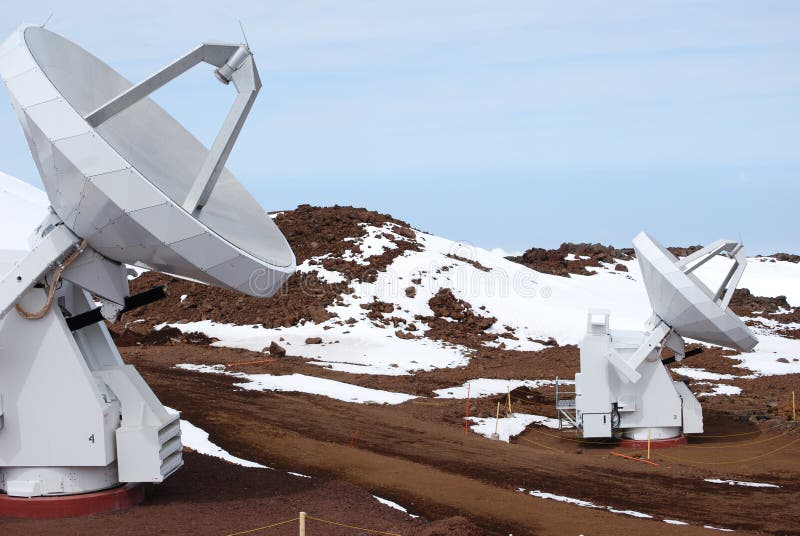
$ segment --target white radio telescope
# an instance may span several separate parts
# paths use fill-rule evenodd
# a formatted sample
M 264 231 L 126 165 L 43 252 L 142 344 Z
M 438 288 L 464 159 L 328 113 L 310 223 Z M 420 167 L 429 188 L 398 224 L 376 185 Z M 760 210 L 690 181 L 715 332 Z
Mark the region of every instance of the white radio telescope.
M 102 320 L 118 318 L 125 311 L 158 299 L 165 293 L 160 287 L 133 297 L 129 292 L 126 264 L 166 273 L 255 296 L 272 296 L 295 269 L 295 257 L 282 234 L 260 206 L 224 166 L 261 85 L 254 59 L 246 44 L 203 44 L 138 85 L 133 85 L 107 65 L 73 43 L 36 25 L 19 29 L 0 46 L 0 75 L 7 87 L 51 205 L 51 211 L 30 236 L 28 250 L 3 254 L 0 277 L 0 490 L 9 496 L 28 497 L 79 494 L 112 488 L 122 483 L 161 482 L 182 465 L 179 418 L 167 412 L 133 367 L 124 364 Z M 238 95 L 213 145 L 209 150 L 147 96 L 201 62 L 212 65 L 217 79 L 236 88 Z
M 681 438 L 683 433 L 703 433 L 702 407 L 684 382 L 672 380 L 666 364 L 686 358 L 684 337 L 710 344 L 742 351 L 751 351 L 759 343 L 749 328 L 727 307 L 746 266 L 746 258 L 742 244 L 733 241 L 719 240 L 680 260 L 645 233 L 640 233 L 633 242 L 653 313 L 646 325 L 646 332 L 609 330 L 609 311 L 592 309 L 588 314 L 587 332 L 580 346 L 580 372 L 575 375 L 575 400 L 557 400 L 557 409 L 588 438 L 612 437 L 616 435 L 635 440 Z M 733 260 L 729 270 L 716 288 L 710 288 L 694 274 L 696 270 L 719 255 Z M 664 348 L 670 350 L 675 356 L 661 360 Z

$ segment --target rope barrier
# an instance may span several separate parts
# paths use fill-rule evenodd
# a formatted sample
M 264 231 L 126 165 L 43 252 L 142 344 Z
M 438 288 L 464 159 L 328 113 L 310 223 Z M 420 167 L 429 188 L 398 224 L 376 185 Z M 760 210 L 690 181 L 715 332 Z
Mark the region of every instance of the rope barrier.
M 783 426 L 784 422 L 771 428 L 764 430 L 757 430 L 753 431 L 734 434 L 716 435 L 703 435 L 698 437 L 705 438 L 719 438 L 738 437 L 746 435 L 752 435 L 777 429 Z
M 615 456 L 630 460 L 648 464 L 655 466 L 659 466 L 659 464 L 655 462 L 648 460 L 638 458 L 613 451 L 608 454 Z
M 520 437 L 517 438 L 521 440 L 550 450 L 561 453 L 565 453 L 564 451 L 557 449 L 554 448 L 547 445 L 530 440 L 526 438 Z
M 375 534 L 390 536 L 402 536 L 401 534 L 359 527 L 342 523 L 306 515 L 306 519 L 320 522 L 328 524 Z M 240 536 L 264 530 L 299 521 L 301 517 L 295 517 L 295 518 L 268 525 L 248 530 L 229 534 L 226 536 Z
M 800 437 L 778 448 L 766 453 L 751 457 L 735 460 L 708 462 L 685 460 L 675 458 L 659 453 L 660 456 L 670 460 L 682 463 L 709 465 L 720 465 L 732 463 L 740 463 L 750 461 L 768 456 L 783 450 L 800 441 Z
M 363 531 L 375 534 L 379 534 L 389 536 L 402 536 L 401 534 L 364 528 L 345 524 L 341 523 L 318 518 L 308 515 L 307 519 L 342 527 Z
M 299 521 L 299 517 L 295 517 L 295 518 L 288 520 L 269 525 L 248 530 L 229 534 L 226 536 L 238 536 L 255 532 L 283 525 L 294 522 Z
M 678 445 L 682 448 L 695 449 L 714 449 L 729 448 L 742 447 L 769 442 L 781 437 L 788 435 L 788 431 L 784 431 L 784 432 L 762 439 L 744 442 L 737 442 L 732 444 L 718 445 Z
M 277 361 L 277 359 L 272 358 L 268 359 L 254 361 L 242 362 L 238 362 L 230 363 L 226 364 L 227 367 L 231 367 L 249 365 L 261 364 L 270 363 Z

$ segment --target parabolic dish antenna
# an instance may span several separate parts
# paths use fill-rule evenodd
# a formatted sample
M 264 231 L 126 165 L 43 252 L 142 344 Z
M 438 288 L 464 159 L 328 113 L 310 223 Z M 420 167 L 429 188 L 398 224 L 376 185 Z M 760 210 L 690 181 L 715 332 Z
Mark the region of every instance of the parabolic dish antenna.
M 34 225 L 26 248 L 0 254 L 0 492 L 17 497 L 76 495 L 118 487 L 113 497 L 82 494 L 87 502 L 78 511 L 88 513 L 125 502 L 118 497 L 120 483 L 162 482 L 182 465 L 179 417 L 165 409 L 132 365 L 124 364 L 102 319 L 118 319 L 124 312 L 164 297 L 166 290 L 161 287 L 130 296 L 126 263 L 257 296 L 272 296 L 295 270 L 295 258 L 287 242 L 267 214 L 224 166 L 262 84 L 247 44 L 204 44 L 136 86 L 77 45 L 38 26 L 21 28 L 0 46 L 0 70 L 49 198 L 50 210 Z M 217 79 L 236 88 L 238 95 L 209 150 L 147 96 L 203 61 L 212 65 Z M 39 518 L 66 511 L 52 500 L 14 501 L 0 494 L 0 515 L 31 514 L 34 503 Z M 0 195 L 23 200 L 27 194 L 17 181 L 1 176 Z
M 71 231 L 87 240 L 90 247 L 108 259 L 193 279 L 253 295 L 270 295 L 294 271 L 295 257 L 283 236 L 263 209 L 224 166 L 261 84 L 251 55 L 244 45 L 202 45 L 136 87 L 96 57 L 61 36 L 35 25 L 19 30 L 0 47 L 0 75 L 5 82 L 54 211 Z M 233 81 L 240 94 L 210 151 L 147 95 L 201 62 L 214 64 L 221 81 Z
M 653 311 L 664 322 L 682 336 L 725 347 L 743 351 L 751 351 L 759 342 L 748 327 L 727 307 L 746 265 L 743 247 L 736 242 L 721 240 L 680 260 L 645 233 L 641 233 L 633 240 L 633 244 Z M 710 290 L 693 272 L 717 255 L 724 255 L 734 260 L 729 272 L 715 291 Z

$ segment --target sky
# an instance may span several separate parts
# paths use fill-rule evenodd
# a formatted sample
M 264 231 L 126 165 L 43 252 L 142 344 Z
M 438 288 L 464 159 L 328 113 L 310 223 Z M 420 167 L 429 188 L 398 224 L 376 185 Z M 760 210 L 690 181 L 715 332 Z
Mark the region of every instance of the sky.
M 704 244 L 722 237 L 743 240 L 749 253 L 800 252 L 797 228 L 800 181 L 800 2 L 789 1 L 689 1 L 541 2 L 528 0 L 278 1 L 110 2 L 106 1 L 18 1 L 0 0 L 0 36 L 8 35 L 22 22 L 42 24 L 52 12 L 47 27 L 82 45 L 133 81 L 141 80 L 204 41 L 241 41 L 241 19 L 265 84 L 227 165 L 268 211 L 290 209 L 300 204 L 361 206 L 391 214 L 423 230 L 483 247 L 516 252 L 532 247 L 556 247 L 562 242 L 599 242 L 625 248 L 641 229 L 668 245 Z M 214 81 L 210 68 L 198 68 L 155 93 L 154 98 L 208 145 L 213 140 L 234 97 L 233 90 Z M 41 184 L 3 87 L 0 108 L 0 170 L 35 184 Z

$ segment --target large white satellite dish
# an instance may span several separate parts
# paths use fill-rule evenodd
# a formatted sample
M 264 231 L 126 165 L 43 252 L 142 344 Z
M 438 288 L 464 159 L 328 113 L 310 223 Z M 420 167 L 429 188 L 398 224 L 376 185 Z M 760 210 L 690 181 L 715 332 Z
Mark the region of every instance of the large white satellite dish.
M 641 233 L 634 239 L 633 244 L 654 314 L 675 331 L 686 337 L 736 350 L 751 351 L 759 342 L 750 330 L 727 306 L 746 266 L 746 258 L 741 244 L 725 240 L 720 240 L 680 260 L 645 233 Z M 693 272 L 717 255 L 724 255 L 734 260 L 728 274 L 721 282 L 720 287 L 712 292 Z
M 243 45 L 204 44 L 135 87 L 103 62 L 65 38 L 35 25 L 15 32 L 0 48 L 0 74 L 7 86 L 55 213 L 72 232 L 88 241 L 89 247 L 111 260 L 186 277 L 251 294 L 271 294 L 293 270 L 295 259 L 285 239 L 263 209 L 224 166 L 261 84 L 252 57 Z M 224 69 L 229 60 L 239 64 L 231 79 L 240 93 L 210 152 L 147 95 L 203 61 Z M 254 272 L 262 275 L 255 290 L 249 279 Z
M 271 296 L 295 270 L 295 256 L 272 220 L 224 166 L 262 84 L 249 47 L 239 44 L 204 44 L 136 86 L 77 45 L 38 26 L 22 27 L 0 46 L 0 75 L 7 87 L 49 199 L 51 210 L 36 227 L 24 251 L 5 252 L 0 260 L 0 489 L 9 496 L 28 497 L 79 494 L 113 488 L 121 483 L 161 482 L 182 465 L 178 416 L 168 413 L 133 367 L 123 363 L 102 321 L 164 296 L 161 288 L 130 297 L 125 263 L 259 296 Z M 212 64 L 217 79 L 236 88 L 238 95 L 211 149 L 206 148 L 147 96 L 201 62 Z M 6 176 L 0 176 L 0 190 L 20 187 Z M 0 499 L 0 514 L 15 513 Z
M 557 411 L 580 429 L 584 437 L 611 437 L 616 434 L 636 440 L 680 438 L 682 433 L 699 433 L 703 431 L 702 408 L 685 383 L 673 381 L 666 363 L 686 357 L 684 337 L 741 351 L 750 351 L 759 343 L 752 331 L 727 307 L 746 266 L 746 257 L 741 244 L 730 240 L 719 240 L 680 260 L 645 233 L 640 233 L 633 242 L 653 312 L 644 332 L 609 330 L 609 311 L 595 309 L 589 313 L 586 335 L 580 345 L 580 372 L 575 375 L 575 400 L 557 400 Z M 716 288 L 712 290 L 696 276 L 695 271 L 718 255 L 734 261 Z M 662 349 L 673 351 L 675 358 L 661 359 Z

